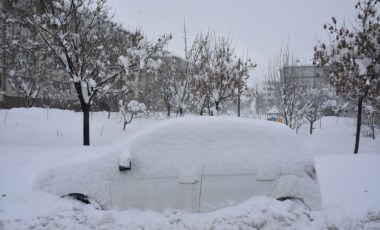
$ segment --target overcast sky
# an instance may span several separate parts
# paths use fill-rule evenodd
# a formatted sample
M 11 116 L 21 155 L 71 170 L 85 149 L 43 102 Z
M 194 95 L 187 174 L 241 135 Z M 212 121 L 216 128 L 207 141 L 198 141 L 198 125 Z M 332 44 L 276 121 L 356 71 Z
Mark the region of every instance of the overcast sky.
M 140 29 L 150 38 L 155 38 L 164 33 L 170 33 L 174 36 L 170 42 L 168 50 L 179 56 L 184 56 L 183 24 L 185 20 L 190 41 L 200 32 L 205 33 L 210 29 L 218 35 L 229 36 L 233 39 L 233 45 L 239 55 L 248 52 L 250 57 L 259 65 L 253 73 L 252 79 L 260 79 L 266 73 L 268 61 L 274 57 L 289 40 L 292 52 L 302 63 L 310 62 L 317 39 L 328 40 L 327 33 L 323 28 L 323 24 L 330 21 L 333 15 L 340 21 L 352 19 L 355 12 L 354 7 L 356 0 L 109 0 L 111 12 L 115 14 L 115 20 L 123 24 L 125 28 L 131 30 Z

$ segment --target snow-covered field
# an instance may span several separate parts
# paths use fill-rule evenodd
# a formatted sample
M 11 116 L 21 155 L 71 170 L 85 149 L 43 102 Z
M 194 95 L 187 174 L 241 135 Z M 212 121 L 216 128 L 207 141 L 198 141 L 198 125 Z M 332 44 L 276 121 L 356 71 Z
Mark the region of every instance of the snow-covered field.
M 53 167 L 91 159 L 104 154 L 106 149 L 114 143 L 161 119 L 135 119 L 125 132 L 122 131 L 122 124 L 117 114 L 112 114 L 111 119 L 107 119 L 107 113 L 93 113 L 91 120 L 91 147 L 82 147 L 82 114 L 69 111 L 38 109 L 23 109 L 0 110 L 0 229 L 380 229 L 380 155 L 380 141 L 367 138 L 361 138 L 360 151 L 358 155 L 353 155 L 354 133 L 354 120 L 347 118 L 325 117 L 317 124 L 313 135 L 309 135 L 307 126 L 300 128 L 299 136 L 315 158 L 322 195 L 322 211 L 308 211 L 298 204 L 291 201 L 280 202 L 266 197 L 254 197 L 239 205 L 209 213 L 197 214 L 174 210 L 167 210 L 162 213 L 136 210 L 117 211 L 111 210 L 101 211 L 75 201 L 63 199 L 39 191 L 33 188 L 34 181 L 39 173 Z

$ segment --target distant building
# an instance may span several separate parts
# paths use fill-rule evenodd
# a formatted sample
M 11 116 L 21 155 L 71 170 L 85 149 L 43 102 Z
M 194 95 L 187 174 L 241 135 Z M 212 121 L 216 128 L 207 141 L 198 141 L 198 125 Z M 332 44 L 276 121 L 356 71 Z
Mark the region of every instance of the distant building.
M 310 87 L 317 88 L 323 87 L 326 84 L 328 84 L 328 79 L 329 71 L 328 67 L 319 67 L 312 65 L 294 65 L 296 66 L 291 66 L 280 69 L 280 78 L 284 80 L 288 78 L 293 77 L 299 78 L 302 82 Z M 256 114 L 265 114 L 269 110 L 275 105 L 275 88 L 268 81 L 264 81 L 261 85 L 256 87 L 257 94 L 256 101 Z
M 320 67 L 312 65 L 295 65 L 297 66 L 285 67 L 280 70 L 281 79 L 286 79 L 286 77 L 296 77 L 300 79 L 306 85 L 313 88 L 321 88 L 328 84 L 329 84 L 329 66 Z M 327 106 L 325 110 L 325 114 L 334 115 L 335 113 L 334 111 L 338 108 L 344 107 L 345 101 L 342 97 L 337 97 L 328 101 Z
M 323 67 L 319 67 L 312 65 L 294 65 L 296 66 L 292 66 L 281 68 L 280 73 L 281 79 L 285 79 L 285 81 L 287 77 L 296 77 L 301 79 L 303 83 L 309 86 L 309 87 L 316 88 L 322 87 L 323 85 L 328 83 L 327 79 L 328 73 L 329 75 L 329 70 L 327 66 Z
M 266 110 L 265 116 L 266 114 L 266 118 L 267 120 L 276 121 L 282 123 L 283 123 L 283 118 L 281 117 L 281 113 L 277 107 L 276 106 L 272 106 L 267 112 Z
M 28 60 L 34 60 L 32 55 L 29 53 L 15 53 L 0 49 L 0 108 L 6 108 L 21 107 L 25 106 L 25 100 L 17 91 L 12 85 L 9 80 L 13 73 L 14 73 L 13 66 L 16 60 L 21 56 L 25 57 L 26 56 Z M 0 0 L 0 13 L 7 12 L 21 14 L 26 14 L 34 10 L 41 10 L 42 8 L 40 2 L 36 0 Z M 1 16 L 0 21 L 0 44 L 6 44 L 7 41 L 12 41 L 13 38 L 20 36 L 21 33 L 30 30 L 26 27 L 21 27 L 17 25 L 13 22 Z M 42 106 L 42 92 L 41 95 L 36 101 L 36 105 Z M 31 81 L 39 81 L 38 79 L 34 79 L 30 78 Z M 34 63 L 37 65 L 43 65 L 43 63 Z M 52 73 L 58 76 L 58 69 L 56 73 Z M 60 80 L 58 79 L 53 84 Z
M 7 53 L 2 50 L 0 50 L 0 108 L 3 107 L 6 99 L 7 95 L 14 93 L 14 91 L 10 85 L 7 81 L 7 77 L 9 73 L 10 69 L 9 71 L 7 64 L 7 60 L 8 58 Z M 13 26 L 6 23 L 5 18 L 0 18 L 0 44 L 4 44 L 8 36 L 13 36 L 14 32 L 14 30 Z M 13 4 L 11 0 L 4 0 L 0 1 L 0 9 L 6 10 L 9 11 L 13 8 Z
M 256 97 L 256 114 L 265 114 L 267 110 L 269 110 L 274 104 L 274 99 L 275 91 L 273 86 L 269 84 L 269 82 L 268 81 L 264 81 L 262 84 L 262 85 L 256 87 L 257 96 Z

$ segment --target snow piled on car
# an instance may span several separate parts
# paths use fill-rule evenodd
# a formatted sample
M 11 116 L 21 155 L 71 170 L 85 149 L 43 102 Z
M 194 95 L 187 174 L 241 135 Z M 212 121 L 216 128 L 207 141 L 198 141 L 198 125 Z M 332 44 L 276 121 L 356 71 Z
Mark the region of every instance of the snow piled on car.
M 72 193 L 80 192 L 98 201 L 103 208 L 108 209 L 111 200 L 109 189 L 111 181 L 124 177 L 119 171 L 120 155 L 127 153 L 132 163 L 132 168 L 128 173 L 128 177 L 154 177 L 231 174 L 236 173 L 256 173 L 259 178 L 272 178 L 281 174 L 290 174 L 301 178 L 306 176 L 305 171 L 307 167 L 314 166 L 314 161 L 312 155 L 306 152 L 298 141 L 297 137 L 286 125 L 267 121 L 225 117 L 189 117 L 162 121 L 136 134 L 128 140 L 123 140 L 108 146 L 98 147 L 95 151 L 108 153 L 102 156 L 92 160 L 51 169 L 38 177 L 35 184 L 36 189 L 62 196 Z M 318 208 L 320 201 L 319 189 L 311 178 L 304 178 L 305 182 L 309 179 L 311 183 L 303 183 L 301 189 L 293 189 L 308 192 L 314 192 L 312 205 Z M 295 187 L 294 180 L 287 180 L 286 187 Z M 296 193 L 302 197 L 304 194 Z
M 208 175 L 238 173 L 258 173 L 263 175 L 281 172 L 299 174 L 304 172 L 303 166 L 314 165 L 313 157 L 303 149 L 296 136 L 287 126 L 277 123 L 259 120 L 225 117 L 187 117 L 164 121 L 135 135 L 128 143 L 121 147 L 130 151 L 134 166 L 130 176 L 166 176 L 189 175 Z

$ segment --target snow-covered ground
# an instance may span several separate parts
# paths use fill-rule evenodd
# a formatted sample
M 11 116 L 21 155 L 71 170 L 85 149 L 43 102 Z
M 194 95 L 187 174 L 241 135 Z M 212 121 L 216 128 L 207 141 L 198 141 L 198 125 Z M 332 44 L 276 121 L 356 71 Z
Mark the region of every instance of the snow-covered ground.
M 307 125 L 299 130 L 299 136 L 315 158 L 322 195 L 322 211 L 308 211 L 298 204 L 291 201 L 280 202 L 266 197 L 255 197 L 237 206 L 226 208 L 210 213 L 197 214 L 174 210 L 167 210 L 162 213 L 136 210 L 117 211 L 111 210 L 101 211 L 75 201 L 63 199 L 34 189 L 33 185 L 37 175 L 46 170 L 57 166 L 95 158 L 105 153 L 107 148 L 116 142 L 161 119 L 136 119 L 122 132 L 122 124 L 117 114 L 112 114 L 111 119 L 107 119 L 107 113 L 93 113 L 91 120 L 91 147 L 82 147 L 82 114 L 69 111 L 38 109 L 23 109 L 0 110 L 0 229 L 256 229 L 380 229 L 380 183 L 378 179 L 380 172 L 380 141 L 367 138 L 361 138 L 360 151 L 358 155 L 353 155 L 354 133 L 354 120 L 347 118 L 325 117 L 317 123 L 313 135 L 309 135 Z

